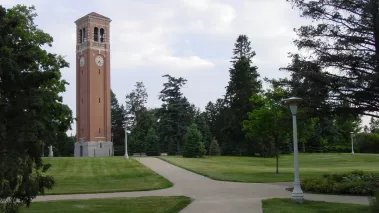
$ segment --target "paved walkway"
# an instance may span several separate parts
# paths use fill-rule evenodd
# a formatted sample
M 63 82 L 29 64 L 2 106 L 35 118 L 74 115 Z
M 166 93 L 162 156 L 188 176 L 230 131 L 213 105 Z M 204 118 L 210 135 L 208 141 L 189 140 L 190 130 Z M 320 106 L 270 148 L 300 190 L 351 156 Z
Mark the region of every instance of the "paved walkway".
M 105 198 L 130 197 L 153 196 L 173 196 L 182 195 L 190 197 L 195 200 L 180 213 L 228 213 L 232 212 L 247 213 L 262 213 L 262 209 L 261 200 L 271 198 L 290 198 L 291 193 L 284 188 L 290 187 L 292 183 L 242 183 L 218 181 L 202 176 L 175 166 L 157 158 L 145 157 L 143 158 L 135 158 L 140 162 L 169 180 L 175 185 L 170 188 L 161 190 L 138 192 L 104 193 L 96 194 L 60 195 L 40 196 L 33 201 L 67 200 L 78 199 Z M 331 195 L 305 194 L 305 199 L 311 200 L 346 203 L 365 204 L 369 204 L 369 198 L 361 196 L 343 196 Z

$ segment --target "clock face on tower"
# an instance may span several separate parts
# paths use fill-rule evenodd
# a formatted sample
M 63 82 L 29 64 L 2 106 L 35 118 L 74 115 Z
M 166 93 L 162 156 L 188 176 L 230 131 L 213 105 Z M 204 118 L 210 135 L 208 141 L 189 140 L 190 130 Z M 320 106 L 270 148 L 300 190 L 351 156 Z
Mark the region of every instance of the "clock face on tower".
M 85 63 L 85 60 L 83 56 L 81 57 L 80 58 L 80 67 L 83 67 Z
M 95 64 L 96 62 L 97 66 L 103 66 L 104 62 L 104 61 L 103 57 L 99 56 L 98 55 L 95 59 Z

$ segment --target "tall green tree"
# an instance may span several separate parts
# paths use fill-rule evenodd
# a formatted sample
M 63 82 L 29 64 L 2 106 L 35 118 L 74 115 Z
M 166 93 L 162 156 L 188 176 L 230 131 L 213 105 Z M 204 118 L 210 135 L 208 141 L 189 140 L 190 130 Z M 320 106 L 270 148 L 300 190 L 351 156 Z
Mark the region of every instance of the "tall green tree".
M 223 141 L 222 148 L 223 154 L 232 154 L 239 155 L 248 154 L 243 150 L 247 150 L 247 142 L 245 138 L 245 135 L 242 130 L 242 122 L 247 119 L 247 113 L 251 111 L 254 107 L 254 103 L 250 102 L 249 100 L 252 95 L 257 94 L 261 91 L 261 81 L 258 79 L 259 75 L 257 71 L 258 68 L 252 64 L 252 60 L 255 55 L 255 51 L 252 51 L 250 41 L 246 35 L 239 35 L 236 41 L 235 46 L 233 51 L 232 66 L 229 71 L 230 73 L 230 79 L 226 89 L 226 91 L 224 103 L 226 107 L 222 112 L 224 125 L 222 131 L 225 139 Z
M 111 91 L 111 123 L 112 127 L 113 141 L 115 149 L 120 150 L 120 151 L 116 153 L 124 153 L 125 150 L 124 141 L 125 134 L 124 125 L 126 117 L 126 112 L 123 105 L 120 105 L 115 94 L 114 94 L 112 90 Z
M 159 114 L 160 122 L 159 120 L 160 132 L 160 137 L 161 143 L 166 143 L 165 147 L 169 155 L 174 155 L 180 153 L 183 145 L 183 138 L 186 132 L 189 125 L 194 118 L 195 112 L 194 106 L 189 103 L 186 97 L 184 97 L 180 89 L 186 84 L 187 80 L 181 77 L 177 78 L 169 75 L 164 75 L 163 77 L 167 78 L 167 82 L 163 83 L 164 89 L 160 92 L 159 99 L 163 101 Z M 171 143 L 175 142 L 175 146 Z
M 250 101 L 257 105 L 262 106 L 254 109 L 248 113 L 248 119 L 243 121 L 243 130 L 247 133 L 246 137 L 255 139 L 261 143 L 263 143 L 262 146 L 269 145 L 270 148 L 273 143 L 274 150 L 274 154 L 276 158 L 276 173 L 279 174 L 279 159 L 280 149 L 285 141 L 287 141 L 290 134 L 291 128 L 291 117 L 287 106 L 281 101 L 284 97 L 284 92 L 279 88 L 274 88 L 273 90 L 269 90 L 264 94 L 258 94 L 251 97 Z M 264 152 L 261 154 L 265 154 Z
M 327 103 L 334 113 L 348 113 L 373 116 L 378 117 L 375 112 L 379 111 L 379 4 L 378 0 L 328 0 L 316 1 L 294 0 L 286 0 L 301 11 L 301 17 L 308 18 L 314 21 L 313 24 L 302 26 L 296 30 L 298 38 L 294 42 L 299 50 L 306 50 L 309 54 L 301 56 L 297 53 L 290 56 L 298 61 L 296 66 L 301 65 L 300 67 L 294 68 L 294 63 L 289 65 L 287 70 L 311 82 L 316 82 L 320 87 L 329 90 L 327 98 Z M 319 66 L 320 72 L 314 72 L 314 69 L 305 69 L 310 66 Z M 308 98 L 317 98 L 314 96 Z
M 143 82 L 136 82 L 135 87 L 130 93 L 125 96 L 126 100 L 125 103 L 125 107 L 126 115 L 125 124 L 127 128 L 130 132 L 128 146 L 128 151 L 130 150 L 131 153 L 141 153 L 145 151 L 145 144 L 144 139 L 148 130 L 150 127 L 145 123 L 149 123 L 149 113 L 145 105 L 147 101 L 148 95 L 145 87 Z
M 62 103 L 61 93 L 65 91 L 65 87 L 68 83 L 61 79 L 60 69 L 69 66 L 62 56 L 48 52 L 41 47 L 45 45 L 51 46 L 53 41 L 52 37 L 37 27 L 33 22 L 36 15 L 34 7 L 17 5 L 12 8 L 6 9 L 0 6 L 0 133 L 0 212 L 13 213 L 19 212 L 20 204 L 30 205 L 31 201 L 39 194 L 44 194 L 45 189 L 51 189 L 54 183 L 53 178 L 45 173 L 51 165 L 43 163 L 41 156 L 41 143 L 44 142 L 48 145 L 57 139 L 57 135 L 68 130 L 73 121 L 71 109 Z
M 202 137 L 201 133 L 197 128 L 196 124 L 194 123 L 187 128 L 187 131 L 184 137 L 183 157 L 191 158 L 202 157 L 204 156 L 206 152 L 204 143 L 202 141 Z

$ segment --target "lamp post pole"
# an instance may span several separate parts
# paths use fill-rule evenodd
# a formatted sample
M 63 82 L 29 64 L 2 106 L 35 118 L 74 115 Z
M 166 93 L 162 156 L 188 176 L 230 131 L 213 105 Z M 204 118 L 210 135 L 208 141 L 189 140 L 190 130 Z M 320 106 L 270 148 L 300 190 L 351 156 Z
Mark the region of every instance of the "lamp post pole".
M 125 153 L 124 158 L 127 159 L 129 158 L 128 154 L 127 145 L 127 125 L 125 122 L 125 130 L 124 128 L 125 132 Z
M 354 132 L 350 132 L 351 134 L 351 147 L 352 151 L 351 154 L 354 155 L 355 154 L 354 151 Z
M 296 117 L 297 109 L 299 102 L 303 99 L 295 97 L 291 97 L 291 98 L 284 100 L 285 101 L 289 104 L 292 115 L 293 125 L 293 136 L 294 156 L 294 171 L 295 175 L 294 186 L 292 193 L 292 200 L 297 203 L 303 203 L 304 199 L 303 191 L 302 191 L 300 183 L 299 170 L 298 155 L 298 151 L 297 130 L 297 126 Z

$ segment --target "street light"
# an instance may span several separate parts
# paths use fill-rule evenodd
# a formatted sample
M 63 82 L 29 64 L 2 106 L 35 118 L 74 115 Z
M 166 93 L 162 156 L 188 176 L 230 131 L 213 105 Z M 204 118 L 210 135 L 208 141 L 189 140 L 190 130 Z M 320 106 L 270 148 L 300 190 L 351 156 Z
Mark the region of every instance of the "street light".
M 127 145 L 127 124 L 125 121 L 125 130 L 124 128 L 125 132 L 125 153 L 124 158 L 127 159 L 129 158 L 128 154 Z
M 298 104 L 302 101 L 302 99 L 297 97 L 293 97 L 283 100 L 290 106 L 291 114 L 292 112 L 293 128 L 293 136 L 294 156 L 294 168 L 295 174 L 294 187 L 292 193 L 292 200 L 297 203 L 303 203 L 304 199 L 303 192 L 301 188 L 299 174 L 298 153 L 297 131 L 296 116 Z
M 354 151 L 354 138 L 353 140 L 354 136 L 354 132 L 350 132 L 351 134 L 351 147 L 352 151 L 351 154 L 354 155 L 355 154 Z

